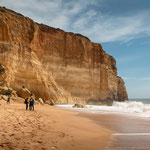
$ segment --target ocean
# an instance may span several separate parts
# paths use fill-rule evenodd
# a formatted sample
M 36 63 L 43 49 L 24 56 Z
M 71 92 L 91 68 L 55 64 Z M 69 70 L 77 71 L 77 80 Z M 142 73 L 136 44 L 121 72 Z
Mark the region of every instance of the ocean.
M 129 99 L 129 101 L 134 101 L 141 102 L 145 104 L 150 104 L 150 97 L 149 99 L 147 98 L 131 98 L 133 99 Z
M 58 107 L 69 110 L 81 112 L 85 112 L 95 114 L 121 114 L 132 115 L 138 117 L 150 118 L 150 99 L 140 99 L 136 98 L 138 99 L 129 99 L 128 101 L 122 102 L 114 102 L 112 106 L 107 106 L 91 105 L 87 105 L 86 104 L 87 108 L 72 108 L 73 105 L 57 105 L 57 107 Z

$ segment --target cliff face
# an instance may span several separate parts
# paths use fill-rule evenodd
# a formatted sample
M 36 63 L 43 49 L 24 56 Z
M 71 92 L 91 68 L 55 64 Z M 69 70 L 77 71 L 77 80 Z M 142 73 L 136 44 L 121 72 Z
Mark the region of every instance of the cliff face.
M 59 103 L 71 103 L 77 100 L 83 100 L 96 99 L 104 100 L 108 99 L 115 100 L 124 100 L 128 99 L 127 93 L 125 88 L 124 81 L 119 77 L 117 77 L 117 73 L 116 62 L 113 57 L 110 56 L 104 52 L 100 44 L 93 43 L 87 38 L 81 35 L 65 32 L 59 29 L 52 28 L 45 25 L 35 23 L 30 19 L 7 9 L 0 7 L 0 62 L 5 68 L 6 72 L 2 72 L 5 76 L 5 84 L 10 87 L 16 90 L 20 88 L 23 85 L 33 92 L 37 98 L 41 97 L 45 100 L 52 99 Z

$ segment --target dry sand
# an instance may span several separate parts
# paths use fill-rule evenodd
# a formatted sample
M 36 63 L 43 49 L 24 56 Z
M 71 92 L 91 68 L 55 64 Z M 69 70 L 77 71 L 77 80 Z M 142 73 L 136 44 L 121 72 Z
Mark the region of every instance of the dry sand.
M 13 103 L 7 105 L 5 101 L 0 100 L 0 149 L 11 150 L 55 150 L 53 149 L 60 150 L 104 150 L 108 143 L 109 142 L 112 131 L 106 129 L 89 120 L 88 118 L 77 116 L 77 112 L 66 111 L 64 110 L 59 110 L 58 108 L 46 105 L 42 106 L 37 104 L 35 107 L 35 111 L 25 111 L 25 104 Z

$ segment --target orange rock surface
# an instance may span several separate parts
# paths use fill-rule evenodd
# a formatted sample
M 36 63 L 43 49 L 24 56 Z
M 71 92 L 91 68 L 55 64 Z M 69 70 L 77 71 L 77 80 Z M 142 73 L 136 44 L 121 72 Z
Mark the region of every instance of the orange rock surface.
M 114 58 L 106 53 L 102 48 L 100 44 L 93 43 L 87 38 L 81 35 L 68 32 L 64 32 L 63 30 L 53 28 L 42 24 L 38 24 L 33 21 L 29 18 L 2 7 L 0 7 L 0 64 L 2 64 L 6 70 L 5 74 L 8 74 L 5 78 L 5 82 L 7 86 L 17 90 L 23 85 L 35 94 L 36 98 L 41 98 L 44 100 L 53 99 L 57 103 L 73 103 L 76 101 L 101 100 L 120 100 L 122 101 L 128 99 L 128 98 L 124 82 L 120 77 L 117 77 L 117 73 L 116 62 Z

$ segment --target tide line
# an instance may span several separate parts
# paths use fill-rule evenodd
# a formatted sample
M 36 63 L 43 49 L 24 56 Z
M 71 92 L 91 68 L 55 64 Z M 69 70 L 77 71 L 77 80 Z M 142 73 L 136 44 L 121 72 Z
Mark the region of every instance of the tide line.
M 114 134 L 111 135 L 118 136 L 150 136 L 150 133 L 116 133 Z

